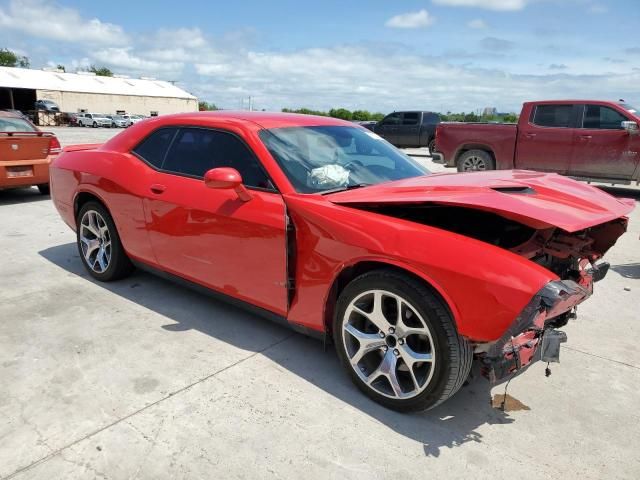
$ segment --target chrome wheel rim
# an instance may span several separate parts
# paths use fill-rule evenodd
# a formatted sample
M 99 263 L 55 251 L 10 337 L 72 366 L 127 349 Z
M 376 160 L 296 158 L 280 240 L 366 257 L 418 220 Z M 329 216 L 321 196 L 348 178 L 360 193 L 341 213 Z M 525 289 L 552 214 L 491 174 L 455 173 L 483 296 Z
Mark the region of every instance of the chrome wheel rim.
M 106 222 L 100 213 L 94 210 L 89 210 L 83 214 L 80 224 L 80 234 L 79 232 L 80 245 L 85 262 L 91 270 L 97 273 L 103 273 L 108 269 L 111 259 L 112 252 L 111 245 L 111 236 Z
M 342 322 L 342 337 L 349 363 L 357 375 L 366 385 L 377 393 L 389 398 L 398 399 L 407 399 L 415 397 L 425 390 L 432 380 L 435 367 L 435 350 L 431 332 L 426 323 L 415 307 L 406 299 L 401 296 L 385 290 L 370 290 L 360 294 L 350 302 L 346 310 Z
M 477 156 L 470 156 L 464 160 L 463 165 L 463 171 L 483 171 L 487 169 L 486 161 L 482 158 Z

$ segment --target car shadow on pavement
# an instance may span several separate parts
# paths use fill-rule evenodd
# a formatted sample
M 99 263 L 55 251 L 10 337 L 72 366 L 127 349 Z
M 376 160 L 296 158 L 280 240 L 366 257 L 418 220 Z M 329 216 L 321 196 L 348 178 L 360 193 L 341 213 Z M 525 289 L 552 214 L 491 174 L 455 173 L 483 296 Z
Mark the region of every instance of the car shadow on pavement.
M 0 206 L 7 205 L 11 205 L 39 201 L 46 201 L 50 200 L 50 196 L 41 194 L 35 186 L 30 188 L 20 188 L 5 190 L 0 190 Z
M 490 385 L 484 378 L 475 377 L 451 399 L 432 410 L 423 413 L 401 414 L 382 407 L 366 397 L 353 385 L 342 368 L 332 346 L 323 352 L 323 344 L 317 340 L 295 333 L 236 307 L 201 294 L 179 285 L 140 271 L 127 279 L 111 283 L 98 283 L 85 272 L 74 242 L 49 248 L 39 252 L 41 256 L 68 272 L 75 274 L 113 293 L 177 322 L 162 326 L 167 331 L 176 332 L 195 330 L 243 349 L 256 352 L 262 350 L 252 339 L 274 330 L 282 340 L 276 348 L 268 348 L 260 353 L 275 363 L 345 403 L 373 418 L 400 434 L 422 443 L 426 455 L 438 457 L 443 449 L 452 448 L 468 442 L 482 442 L 482 434 L 478 432 L 479 427 L 486 425 L 506 425 L 514 421 L 508 413 L 492 407 Z
M 630 279 L 640 279 L 640 263 L 628 263 L 630 264 L 612 265 L 611 269 L 621 275 L 622 277 Z

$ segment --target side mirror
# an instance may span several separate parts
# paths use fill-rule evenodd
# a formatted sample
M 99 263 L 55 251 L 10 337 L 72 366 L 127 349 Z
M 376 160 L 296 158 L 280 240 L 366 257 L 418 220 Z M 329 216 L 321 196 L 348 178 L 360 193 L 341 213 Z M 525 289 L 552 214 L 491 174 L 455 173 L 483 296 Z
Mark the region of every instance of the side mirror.
M 253 199 L 250 193 L 243 184 L 242 178 L 238 171 L 232 168 L 226 167 L 221 167 L 208 170 L 204 176 L 205 185 L 209 188 L 216 189 L 234 189 L 240 199 L 245 202 Z
M 630 134 L 637 134 L 639 131 L 639 127 L 637 122 L 633 121 L 622 121 L 621 124 L 622 128 L 628 132 Z

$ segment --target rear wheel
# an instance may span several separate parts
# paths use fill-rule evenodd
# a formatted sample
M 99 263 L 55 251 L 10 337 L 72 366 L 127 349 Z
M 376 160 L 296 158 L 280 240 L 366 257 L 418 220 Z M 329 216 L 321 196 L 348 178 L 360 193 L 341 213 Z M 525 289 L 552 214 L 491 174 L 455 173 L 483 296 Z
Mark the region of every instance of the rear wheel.
M 49 195 L 50 193 L 50 188 L 49 184 L 39 184 L 41 185 L 37 185 L 37 187 L 39 191 L 42 195 Z
M 77 229 L 77 243 L 80 256 L 85 267 L 91 276 L 101 281 L 111 281 L 123 278 L 131 273 L 133 267 L 123 248 L 113 220 L 106 208 L 100 203 L 91 201 L 84 204 L 81 208 L 76 221 Z
M 92 128 L 97 128 L 98 124 L 97 126 L 97 122 L 94 121 L 92 126 L 94 127 Z
M 433 139 L 429 142 L 428 147 L 428 148 L 430 156 L 434 156 L 433 155 L 436 151 L 436 146 L 435 139 Z
M 452 317 L 440 300 L 423 284 L 404 274 L 385 270 L 377 270 L 359 276 L 344 288 L 338 299 L 333 327 L 334 342 L 340 359 L 356 386 L 375 401 L 389 408 L 400 411 L 418 411 L 432 408 L 449 398 L 459 389 L 467 378 L 471 367 L 472 353 L 469 343 L 457 333 Z
M 467 172 L 478 171 L 495 170 L 495 162 L 490 153 L 482 150 L 470 150 L 463 153 L 459 158 L 457 164 L 457 168 L 459 172 Z

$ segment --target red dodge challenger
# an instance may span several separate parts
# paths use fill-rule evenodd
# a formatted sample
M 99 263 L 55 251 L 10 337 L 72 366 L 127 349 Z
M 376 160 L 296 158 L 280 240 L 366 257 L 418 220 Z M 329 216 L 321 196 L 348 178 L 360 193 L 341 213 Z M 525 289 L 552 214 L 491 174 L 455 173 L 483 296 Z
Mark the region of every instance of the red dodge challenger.
M 208 291 L 306 333 L 333 340 L 342 363 L 357 386 L 379 403 L 401 411 L 430 409 L 452 396 L 468 377 L 474 360 L 493 382 L 516 374 L 535 360 L 557 361 L 564 333 L 556 329 L 575 316 L 576 306 L 592 294 L 592 283 L 605 277 L 609 265 L 599 260 L 625 231 L 633 204 L 562 176 L 526 171 L 501 171 L 461 174 L 432 174 L 374 133 L 351 123 L 325 117 L 249 112 L 206 112 L 162 116 L 139 122 L 102 145 L 82 145 L 66 148 L 51 166 L 51 195 L 64 221 L 77 232 L 78 249 L 86 269 L 98 281 L 123 279 L 136 266 Z

